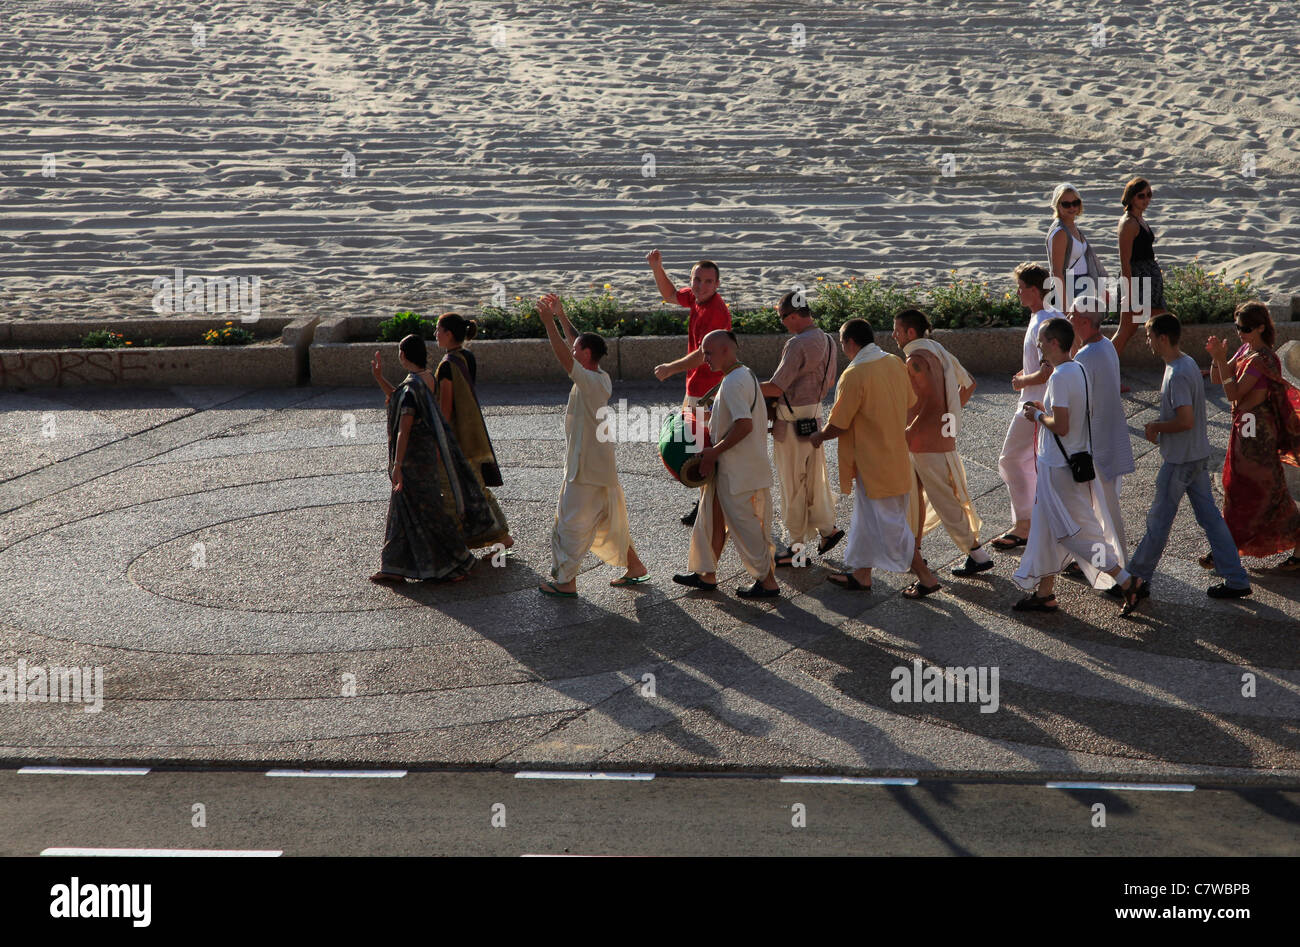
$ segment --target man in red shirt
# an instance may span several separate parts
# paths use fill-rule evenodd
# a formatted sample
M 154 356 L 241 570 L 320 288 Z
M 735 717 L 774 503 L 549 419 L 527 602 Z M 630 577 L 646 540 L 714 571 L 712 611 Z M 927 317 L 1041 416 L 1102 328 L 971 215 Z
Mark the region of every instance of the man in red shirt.
M 697 407 L 702 396 L 721 381 L 722 375 L 708 368 L 701 347 L 704 337 L 713 330 L 731 330 L 731 318 L 728 306 L 717 293 L 720 275 L 717 265 L 710 260 L 700 260 L 691 270 L 691 288 L 678 290 L 663 269 L 661 252 L 655 248 L 646 256 L 664 302 L 674 302 L 690 309 L 688 325 L 688 352 L 684 357 L 669 363 L 657 365 L 653 371 L 660 382 L 683 371 L 687 373 L 684 407 Z M 684 525 L 693 526 L 698 510 L 697 504 L 681 519 Z M 701 414 L 700 423 L 707 423 L 707 412 L 696 412 Z

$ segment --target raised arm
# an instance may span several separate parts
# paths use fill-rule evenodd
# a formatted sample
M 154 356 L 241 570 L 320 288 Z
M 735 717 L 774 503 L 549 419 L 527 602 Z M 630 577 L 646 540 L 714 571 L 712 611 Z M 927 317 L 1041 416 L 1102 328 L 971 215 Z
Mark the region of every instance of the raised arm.
M 381 353 L 377 350 L 372 359 L 372 374 L 378 384 L 384 392 L 386 403 L 395 390 L 395 386 L 387 381 L 382 372 Z
M 670 303 L 677 303 L 677 289 L 663 268 L 661 252 L 657 249 L 650 251 L 646 258 L 654 276 L 659 291 L 663 300 Z
M 553 293 L 541 298 L 538 303 L 538 311 L 554 353 L 566 375 L 571 374 L 574 362 L 572 352 L 561 337 L 556 322 L 557 310 L 562 309 L 557 296 Z

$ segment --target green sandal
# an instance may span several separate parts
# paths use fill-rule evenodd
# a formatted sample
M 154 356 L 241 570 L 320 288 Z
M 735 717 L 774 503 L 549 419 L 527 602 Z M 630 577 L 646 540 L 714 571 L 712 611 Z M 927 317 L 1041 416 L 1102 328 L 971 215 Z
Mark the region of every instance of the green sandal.
M 625 575 L 609 583 L 611 587 L 629 587 L 641 584 L 649 581 L 650 577 L 648 573 L 641 576 L 634 577 Z

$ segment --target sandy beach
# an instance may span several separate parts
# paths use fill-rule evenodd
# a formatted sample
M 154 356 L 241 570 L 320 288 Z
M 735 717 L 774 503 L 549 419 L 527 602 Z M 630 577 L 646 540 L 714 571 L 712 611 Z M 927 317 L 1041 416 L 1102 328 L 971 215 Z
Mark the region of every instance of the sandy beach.
M 1233 277 L 1249 272 L 1268 293 L 1300 292 L 1300 34 L 1294 3 L 1186 0 L 1120 8 L 1041 0 L 1025 3 L 416 3 L 32 2 L 5 4 L 0 60 L 0 318 L 97 318 L 153 315 L 151 281 L 179 266 L 196 275 L 261 276 L 263 314 L 293 316 L 475 306 L 548 288 L 577 294 L 608 282 L 629 303 L 657 302 L 644 253 L 661 247 L 670 274 L 683 282 L 690 262 L 707 254 L 722 265 L 722 294 L 735 304 L 766 304 L 791 283 L 863 273 L 934 283 L 950 273 L 1002 281 L 1019 261 L 1042 258 L 1049 191 L 1060 180 L 1075 184 L 1086 202 L 1080 223 L 1114 271 L 1119 192 L 1133 174 L 1148 176 L 1157 192 L 1148 216 L 1165 269 L 1194 258 Z

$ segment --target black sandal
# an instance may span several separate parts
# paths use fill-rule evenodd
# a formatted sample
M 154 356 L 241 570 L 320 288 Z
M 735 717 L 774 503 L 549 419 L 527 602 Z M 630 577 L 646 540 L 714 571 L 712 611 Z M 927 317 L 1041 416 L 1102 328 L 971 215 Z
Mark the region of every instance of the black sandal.
M 994 548 L 1000 551 L 1007 552 L 1027 545 L 1027 538 L 1018 536 L 1013 533 L 1009 532 L 988 543 Z
M 938 591 L 942 588 L 941 584 L 937 582 L 932 586 L 925 586 L 919 580 L 904 589 L 901 594 L 905 598 L 912 600 L 920 599 L 930 595 Z
M 851 591 L 860 591 L 871 592 L 872 588 L 872 584 L 863 584 L 858 581 L 852 572 L 836 572 L 827 577 L 827 581 L 831 584 L 843 589 Z M 843 577 L 845 581 L 836 581 L 836 577 Z
M 1141 599 L 1138 585 L 1139 579 L 1135 576 L 1131 576 L 1128 583 L 1120 587 L 1124 597 L 1124 603 L 1120 612 L 1120 617 L 1126 617 L 1136 611 Z
M 1054 613 L 1058 611 L 1059 606 L 1054 604 L 1050 606 L 1046 604 L 1056 599 L 1054 594 L 1044 597 L 1039 597 L 1036 592 L 1015 603 L 1012 610 L 1019 611 L 1032 611 Z
M 824 537 L 819 541 L 818 550 L 819 555 L 824 555 L 832 549 L 841 541 L 844 539 L 845 534 L 842 529 L 838 529 L 835 533 L 828 537 Z

